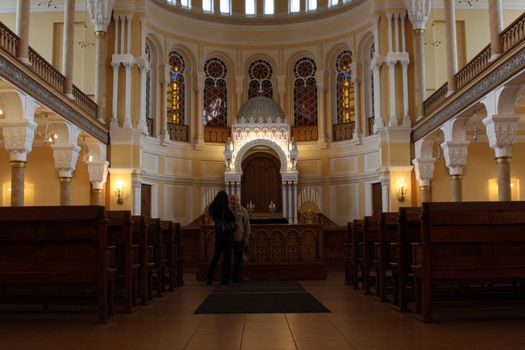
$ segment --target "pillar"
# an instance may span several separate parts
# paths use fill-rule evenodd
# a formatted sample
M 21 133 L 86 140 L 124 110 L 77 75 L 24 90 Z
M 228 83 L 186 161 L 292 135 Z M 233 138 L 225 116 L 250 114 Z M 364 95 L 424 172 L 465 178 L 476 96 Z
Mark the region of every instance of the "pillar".
M 379 130 L 384 128 L 384 124 L 382 115 L 381 100 L 381 84 L 380 73 L 382 61 L 380 54 L 379 27 L 380 15 L 373 15 L 373 30 L 374 40 L 375 54 L 372 60 L 371 64 L 373 77 L 374 95 L 374 107 L 373 105 L 374 113 L 374 134 Z
M 401 61 L 402 69 L 403 92 L 403 115 L 402 126 L 407 128 L 411 128 L 411 120 L 409 112 L 409 99 L 408 76 L 408 70 L 409 60 L 407 59 Z
M 140 94 L 141 98 L 140 103 L 140 111 L 139 118 L 137 122 L 137 130 L 141 131 L 144 135 L 148 135 L 148 130 L 147 125 L 146 118 L 148 114 L 146 103 L 147 75 L 150 69 L 150 62 L 146 61 L 139 65 L 140 73 Z M 151 101 L 149 102 L 155 104 L 155 101 Z
M 132 128 L 131 119 L 131 98 L 132 90 L 131 92 L 132 86 L 132 75 L 133 61 L 128 61 L 124 63 L 126 73 L 125 78 L 126 76 L 126 80 L 125 103 L 125 112 L 124 117 L 123 128 L 130 129 Z
M 16 160 L 14 161 L 10 161 L 11 171 L 11 206 L 24 206 L 24 199 L 25 193 L 24 189 L 25 181 L 25 171 L 26 161 L 20 161 Z
M 502 0 L 489 0 L 489 22 L 490 28 L 491 50 L 491 60 L 492 60 L 500 56 L 503 52 L 503 47 L 501 38 L 500 34 L 503 29 Z
M 161 144 L 166 145 L 170 139 L 168 128 L 167 109 L 167 101 L 168 101 L 167 97 L 169 81 L 169 77 L 170 65 L 165 64 L 160 66 L 163 68 L 162 93 L 161 95 L 163 99 L 162 109 L 160 134 Z M 198 115 L 201 115 L 199 111 Z
M 451 200 L 455 202 L 462 202 L 462 179 L 464 167 L 466 166 L 468 147 L 468 141 L 446 141 L 441 144 L 441 146 L 444 152 L 445 161 L 451 181 Z M 445 135 L 445 139 L 447 139 L 447 135 Z
M 131 183 L 132 181 L 133 200 L 133 204 L 132 211 L 133 215 L 141 215 L 141 204 L 142 174 L 140 170 L 141 169 L 136 169 L 132 172 L 132 176 Z
M 490 146 L 495 152 L 498 186 L 498 201 L 510 201 L 511 199 L 511 152 L 517 132 L 518 126 L 519 116 L 515 115 L 490 115 L 483 119 L 483 123 L 486 127 L 487 134 Z
M 326 134 L 325 107 L 325 97 L 324 80 L 323 78 L 324 72 L 319 70 L 316 74 L 317 87 L 318 103 L 318 141 L 322 143 L 326 143 L 326 138 L 327 132 Z
M 112 117 L 110 125 L 111 128 L 117 128 L 119 127 L 118 116 L 118 104 L 119 98 L 118 100 L 119 74 L 120 62 L 116 61 L 112 61 L 113 73 L 113 87 L 112 110 Z
M 109 162 L 103 160 L 101 161 L 96 161 L 87 163 L 88 170 L 89 180 L 91 184 L 91 205 L 99 205 L 103 206 L 105 204 L 104 193 L 104 186 L 106 182 L 108 172 Z
M 106 61 L 106 35 L 107 27 L 111 20 L 111 16 L 113 8 L 114 0 L 87 0 L 87 5 L 95 29 L 96 39 L 96 64 L 95 87 L 95 100 L 98 106 L 97 117 L 101 123 L 105 123 L 104 108 L 106 77 L 106 69 L 105 65 Z
M 431 151 L 432 143 L 427 140 L 423 140 L 426 144 L 430 146 L 430 154 L 420 154 L 423 152 L 418 152 L 418 147 L 420 147 L 416 142 L 416 155 L 422 158 L 415 158 L 412 162 L 414 166 L 415 174 L 419 185 L 420 203 L 427 202 L 431 202 L 430 193 L 430 186 L 434 171 L 435 163 L 436 159 L 432 157 Z
M 394 57 L 389 57 L 387 62 L 389 69 L 389 86 L 390 94 L 389 98 L 390 102 L 390 110 L 389 127 L 397 127 L 398 125 L 397 114 L 396 95 L 396 84 L 395 71 L 396 61 Z
M 20 40 L 19 43 L 18 58 L 25 64 L 30 65 L 29 56 L 29 32 L 30 10 L 30 0 L 17 0 L 16 23 L 16 33 Z
M 451 183 L 452 197 L 452 201 L 455 202 L 462 202 L 463 199 L 462 194 L 462 179 L 463 175 L 461 174 L 453 174 L 455 175 L 450 175 Z
M 55 168 L 57 169 L 60 182 L 60 205 L 67 206 L 72 204 L 71 187 L 73 174 L 76 168 L 77 161 L 80 150 L 80 147 L 75 144 L 56 145 L 52 145 Z
M 198 83 L 197 81 L 198 91 L 198 99 L 197 104 L 198 102 L 197 111 L 198 111 L 197 116 L 198 139 L 198 144 L 204 144 L 204 123 L 203 119 L 204 111 L 204 93 L 205 75 L 205 71 L 199 71 L 197 74 Z
M 359 83 L 360 81 L 358 77 L 357 71 L 355 71 L 355 74 L 352 74 L 352 78 L 354 87 L 354 105 L 355 125 L 354 130 L 353 139 L 359 140 L 361 137 L 361 128 L 360 121 L 361 123 L 360 110 L 360 94 Z
M 458 70 L 457 47 L 456 34 L 455 1 L 444 1 L 446 33 L 447 62 L 447 70 L 448 90 L 448 94 L 452 94 L 456 89 L 456 82 L 455 75 Z
M 66 0 L 65 3 L 64 22 L 63 43 L 63 73 L 65 77 L 64 88 L 64 92 L 66 96 L 72 99 L 74 98 L 73 93 L 73 73 L 74 51 L 74 34 L 75 0 Z
M 70 177 L 61 177 L 59 178 L 60 182 L 60 205 L 62 206 L 66 206 L 71 205 L 72 201 L 71 188 L 72 182 L 72 178 Z

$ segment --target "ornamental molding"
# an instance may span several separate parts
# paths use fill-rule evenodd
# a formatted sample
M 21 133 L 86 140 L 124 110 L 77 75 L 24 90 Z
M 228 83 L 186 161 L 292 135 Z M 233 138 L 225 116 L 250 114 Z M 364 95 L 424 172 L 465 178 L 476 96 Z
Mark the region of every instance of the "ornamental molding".
M 114 4 L 114 0 L 87 0 L 87 5 L 90 16 L 94 26 L 95 32 L 106 32 L 108 26 L 111 21 L 112 17 L 111 17 L 113 9 Z
M 408 13 L 409 18 L 412 24 L 414 30 L 425 30 L 427 20 L 429 18 L 432 6 L 432 0 L 407 0 L 406 5 Z
M 80 113 L 62 100 L 50 90 L 42 85 L 27 74 L 0 55 L 0 68 L 1 76 L 15 85 L 21 90 L 35 99 L 40 103 L 58 115 L 69 121 L 104 144 L 109 144 L 109 136 L 107 131 L 103 128 L 97 125 L 94 120 Z
M 446 121 L 458 115 L 463 111 L 478 101 L 487 94 L 494 90 L 504 82 L 510 79 L 525 68 L 525 47 L 475 84 L 461 95 L 438 112 L 415 128 L 412 134 L 412 142 L 417 141 L 441 126 Z
M 515 142 L 518 126 L 519 116 L 515 115 L 493 115 L 483 119 L 482 121 L 485 126 L 489 142 L 491 148 L 495 150 L 496 156 L 497 158 L 502 157 L 510 157 L 511 155 L 512 146 Z
M 413 162 L 416 178 L 420 185 L 421 186 L 429 186 L 431 181 L 433 177 L 435 165 L 435 158 L 431 158 L 427 159 L 413 159 L 412 164 Z
M 27 162 L 27 154 L 31 152 L 34 138 L 34 134 L 37 126 L 37 124 L 29 121 L 21 122 L 0 123 L 4 140 L 3 141 L 4 147 L 10 154 L 10 160 L 14 161 Z
M 467 162 L 468 146 L 469 142 L 456 142 L 448 141 L 442 143 L 441 146 L 442 147 L 446 165 L 449 171 L 449 175 L 463 175 L 463 169 Z

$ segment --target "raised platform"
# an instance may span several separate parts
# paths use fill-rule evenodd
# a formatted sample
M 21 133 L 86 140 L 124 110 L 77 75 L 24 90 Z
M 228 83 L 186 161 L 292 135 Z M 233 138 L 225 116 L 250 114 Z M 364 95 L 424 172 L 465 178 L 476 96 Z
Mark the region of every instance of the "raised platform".
M 243 277 L 248 280 L 302 280 L 327 279 L 327 266 L 323 259 L 323 246 L 324 238 L 322 225 L 270 224 L 255 224 L 251 226 L 252 233 L 249 245 L 251 254 L 248 260 L 244 262 Z M 205 280 L 209 262 L 213 254 L 215 229 L 210 225 L 205 225 L 200 228 L 200 257 L 197 272 L 197 279 Z M 217 267 L 217 277 L 219 277 L 221 269 Z

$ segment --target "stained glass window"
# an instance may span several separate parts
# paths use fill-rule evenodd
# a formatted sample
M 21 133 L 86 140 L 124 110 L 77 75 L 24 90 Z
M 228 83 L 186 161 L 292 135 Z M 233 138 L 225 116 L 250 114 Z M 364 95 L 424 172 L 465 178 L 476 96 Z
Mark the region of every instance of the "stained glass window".
M 298 60 L 294 67 L 294 74 L 295 78 L 294 87 L 294 116 L 295 126 L 310 126 L 317 125 L 318 105 L 316 80 L 315 76 L 317 69 L 315 62 L 311 59 L 306 57 Z
M 176 51 L 172 51 L 169 57 L 170 73 L 170 82 L 168 86 L 167 97 L 168 95 L 167 108 L 167 119 L 168 123 L 180 124 L 181 125 L 185 124 L 185 81 L 184 77 L 185 67 L 185 62 L 182 56 Z
M 354 107 L 355 103 L 354 94 L 354 86 L 352 80 L 351 63 L 352 65 L 352 54 L 348 49 L 339 54 L 336 61 L 337 83 L 337 123 L 345 123 L 355 121 L 355 112 Z
M 217 58 L 210 58 L 205 63 L 205 76 L 206 74 L 204 92 L 204 125 L 214 127 L 227 127 L 227 97 L 228 93 L 227 88 L 227 68 L 224 62 Z
M 264 96 L 269 98 L 273 98 L 273 89 L 272 80 L 273 71 L 271 65 L 267 61 L 263 60 L 257 60 L 250 65 L 248 70 L 249 80 L 248 99 L 258 96 Z

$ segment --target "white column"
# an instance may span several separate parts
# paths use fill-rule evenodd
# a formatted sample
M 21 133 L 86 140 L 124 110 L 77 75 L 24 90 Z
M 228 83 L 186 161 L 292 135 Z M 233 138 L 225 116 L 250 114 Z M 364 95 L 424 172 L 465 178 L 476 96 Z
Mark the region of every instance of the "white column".
M 52 145 L 54 161 L 56 170 L 57 170 L 61 185 L 60 186 L 60 205 L 67 206 L 72 204 L 72 197 L 71 190 L 73 174 L 76 168 L 77 161 L 80 148 L 77 144 L 66 144 L 64 145 Z M 79 131 L 78 129 L 77 134 L 78 136 Z
M 276 75 L 277 83 L 277 90 L 279 97 L 279 101 L 281 108 L 285 109 L 285 100 L 286 86 L 285 84 L 286 80 L 286 76 L 284 75 L 278 75 L 277 77 Z
M 162 106 L 163 106 L 162 110 L 160 134 L 161 144 L 166 144 L 170 139 L 168 131 L 167 121 L 167 94 L 169 82 L 169 71 L 170 67 L 166 64 L 160 66 L 163 72 L 162 79 L 162 95 L 163 101 Z
M 149 62 L 143 62 L 139 65 L 140 73 L 140 97 L 141 95 L 140 104 L 140 111 L 139 116 L 136 127 L 137 127 L 137 130 L 141 131 L 144 135 L 148 135 L 148 131 L 146 119 L 148 111 L 146 110 L 147 106 L 146 106 L 147 74 L 150 68 Z M 155 103 L 155 102 L 150 99 L 150 103 Z
M 16 33 L 19 38 L 18 58 L 26 65 L 30 65 L 28 50 L 29 48 L 29 32 L 30 10 L 30 0 L 17 0 L 16 21 Z
M 402 42 L 402 46 L 401 50 L 402 52 L 406 52 L 406 42 L 405 25 L 405 15 L 404 13 L 400 15 L 401 21 L 401 26 Z
M 385 212 L 389 212 L 390 204 L 389 202 L 390 198 L 390 178 L 388 174 L 388 173 L 380 175 L 380 180 L 382 192 L 382 211 Z
M 73 99 L 73 73 L 74 51 L 74 34 L 75 0 L 66 0 L 65 3 L 63 38 L 63 67 L 62 71 L 65 77 L 64 90 L 65 95 L 71 99 Z
M 381 95 L 381 87 L 380 70 L 381 64 L 376 56 L 372 62 L 372 67 L 374 86 L 374 134 L 379 130 L 384 128 L 384 124 L 382 114 L 381 102 L 382 104 Z
M 297 214 L 298 210 L 297 203 L 297 183 L 295 180 L 293 183 L 293 195 L 292 199 L 293 203 L 293 223 L 298 223 L 298 219 Z
M 352 80 L 354 87 L 354 107 L 355 123 L 354 130 L 353 139 L 358 140 L 361 138 L 361 126 L 360 124 L 361 120 L 360 111 L 360 93 L 359 84 L 360 80 L 357 73 L 357 68 L 356 71 L 352 73 Z
M 389 88 L 390 94 L 389 98 L 390 102 L 390 112 L 389 127 L 398 127 L 397 113 L 396 96 L 397 96 L 396 91 L 396 85 L 395 72 L 396 60 L 392 57 L 388 57 L 387 63 L 389 67 Z
M 293 186 L 292 181 L 288 181 L 287 183 L 287 187 L 288 211 L 288 216 L 289 222 L 293 222 L 292 209 L 293 211 L 292 202 L 292 188 Z
M 204 145 L 204 124 L 203 120 L 204 110 L 204 89 L 205 75 L 204 71 L 198 71 L 197 75 L 198 83 L 197 82 L 198 90 L 197 122 L 198 134 L 198 144 Z
M 91 198 L 91 205 L 104 205 L 104 198 L 103 194 L 104 186 L 106 182 L 108 173 L 109 162 L 104 160 L 97 161 L 87 163 L 89 180 L 91 184 L 92 193 Z
M 287 218 L 287 202 L 286 193 L 287 195 L 286 187 L 286 183 L 284 180 L 282 183 L 282 207 L 283 217 Z
M 130 55 L 132 54 L 131 50 L 132 40 L 131 42 L 132 27 L 132 23 L 133 15 L 126 15 L 127 25 L 127 46 L 126 44 L 127 50 L 127 54 Z
M 132 214 L 135 215 L 141 215 L 141 195 L 142 179 L 142 175 L 140 171 L 141 170 L 134 170 L 132 173 L 131 177 L 133 196 L 133 201 Z
M 119 25 L 120 20 L 120 16 L 115 14 L 114 13 L 113 17 L 115 24 L 115 29 L 114 48 L 114 54 L 120 54 L 118 42 L 119 38 L 119 31 L 120 23 Z
M 124 117 L 123 128 L 130 129 L 132 128 L 131 119 L 131 102 L 132 74 L 131 76 L 133 65 L 133 61 L 128 61 L 124 63 L 126 74 L 126 80 L 125 103 L 125 113 Z
M 318 105 L 318 140 L 323 143 L 327 142 L 326 141 L 326 129 L 325 124 L 326 126 L 325 115 L 325 99 L 323 78 L 324 72 L 319 70 L 316 74 L 317 85 Z
M 117 128 L 119 127 L 118 116 L 118 102 L 119 78 L 119 74 L 120 62 L 116 61 L 112 61 L 113 73 L 113 87 L 112 110 L 112 117 L 110 125 L 111 128 Z
M 126 29 L 125 25 L 126 17 L 125 15 L 119 15 L 120 29 L 120 49 L 119 53 L 122 54 L 126 53 L 125 52 L 125 29 Z
M 447 62 L 448 95 L 452 94 L 456 89 L 456 84 L 455 75 L 458 70 L 456 31 L 455 6 L 455 1 L 444 1 L 446 33 Z
M 408 66 L 409 62 L 408 59 L 406 60 L 402 60 L 401 62 L 402 68 L 403 90 L 403 117 L 402 126 L 407 128 L 411 127 L 411 119 L 409 113 L 409 101 L 408 78 Z
M 399 19 L 400 15 L 399 13 L 395 13 L 394 15 L 393 13 L 393 17 L 395 25 L 395 31 L 394 44 L 394 48 L 395 52 L 399 52 Z
M 392 21 L 393 15 L 392 13 L 388 13 L 386 14 L 388 21 L 388 53 L 393 52 L 393 34 Z

